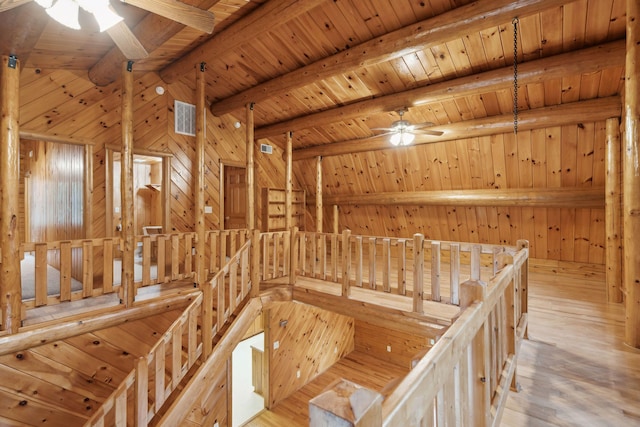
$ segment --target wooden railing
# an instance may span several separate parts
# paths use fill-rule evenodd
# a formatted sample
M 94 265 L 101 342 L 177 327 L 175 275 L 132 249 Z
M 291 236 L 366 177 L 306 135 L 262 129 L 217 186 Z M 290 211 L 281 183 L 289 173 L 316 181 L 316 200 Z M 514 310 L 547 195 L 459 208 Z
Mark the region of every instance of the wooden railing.
M 526 334 L 527 318 L 528 242 L 519 240 L 516 255 L 501 255 L 501 261 L 505 266 L 486 284 L 478 280 L 468 280 L 461 285 L 461 305 L 464 309 L 461 315 L 382 404 L 383 426 L 408 425 L 432 425 L 436 426 L 455 425 L 484 427 L 499 425 L 509 388 L 516 388 L 516 363 L 521 341 Z
M 352 236 L 348 230 L 341 235 L 320 233 L 297 232 L 293 238 L 294 260 L 297 275 L 315 278 L 342 284 L 344 295 L 348 295 L 352 286 L 414 297 L 417 311 L 421 300 L 429 300 L 459 305 L 459 288 L 461 277 L 466 276 L 480 281 L 482 270 L 489 270 L 491 277 L 497 270 L 499 256 L 506 251 L 505 247 L 496 245 L 460 243 L 424 240 L 423 236 L 417 234 L 412 238 L 399 238 L 364 236 Z M 425 283 L 429 283 L 429 289 L 423 289 Z
M 214 277 L 203 287 L 203 291 L 173 324 L 145 357 L 139 358 L 137 364 L 125 380 L 84 426 L 127 425 L 146 426 L 158 412 L 169 396 L 176 389 L 187 373 L 201 356 L 203 363 L 212 353 L 212 339 L 230 319 L 232 313 L 247 300 L 252 286 L 250 271 L 251 240 L 246 240 Z
M 266 280 L 284 277 L 289 275 L 289 269 L 291 253 L 290 249 L 291 235 L 291 231 L 282 231 L 278 232 L 273 232 L 261 233 L 260 238 L 260 246 L 262 257 L 261 268 L 261 272 L 260 276 L 262 280 Z
M 158 342 L 153 346 L 148 354 L 138 359 L 136 365 L 124 381 L 109 397 L 87 422 L 84 426 L 99 426 L 114 425 L 119 426 L 130 425 L 129 420 L 133 420 L 135 426 L 146 426 L 153 417 L 160 409 L 168 397 L 178 386 L 183 378 L 196 361 L 202 352 L 202 341 L 198 332 L 198 325 L 204 299 L 201 293 L 172 325 Z
M 193 278 L 195 276 L 194 247 L 196 240 L 196 233 L 191 232 L 187 233 L 177 233 L 136 236 L 136 242 L 141 244 L 141 252 L 137 254 L 137 265 L 141 265 L 141 273 L 134 273 L 134 281 L 137 287 L 141 287 L 174 281 Z
M 249 238 L 249 230 L 245 229 L 235 229 L 231 230 L 212 230 L 206 232 L 205 254 L 206 264 L 205 269 L 207 276 L 214 274 L 220 270 L 226 263 L 231 254 L 235 254 L 245 243 Z
M 30 295 L 23 295 L 23 304 L 25 308 L 41 307 L 79 299 L 107 294 L 117 291 L 120 284 L 115 282 L 113 273 L 115 260 L 114 251 L 120 245 L 120 239 L 114 238 L 104 238 L 102 239 L 57 241 L 42 243 L 25 243 L 21 245 L 22 264 L 23 292 Z M 94 282 L 95 272 L 101 270 L 102 279 Z M 100 260 L 100 266 L 95 264 L 96 260 Z M 101 257 L 96 256 L 99 250 Z
M 370 426 L 465 426 L 482 427 L 499 425 L 509 388 L 516 389 L 516 364 L 521 341 L 526 336 L 527 320 L 528 242 L 519 240 L 517 248 L 507 248 L 495 256 L 495 265 L 498 270 L 487 284 L 475 277 L 460 284 L 460 300 L 461 314 L 428 352 L 420 358 L 410 372 L 384 400 L 378 393 L 371 391 L 359 395 L 361 400 L 365 395 L 368 402 L 361 402 L 361 407 L 368 408 L 366 413 L 359 414 L 360 420 L 367 419 Z M 326 419 L 343 412 L 337 403 L 313 412 Z M 343 395 L 348 388 L 350 394 L 359 387 L 345 387 L 340 382 L 336 387 Z M 350 406 L 349 399 L 343 399 L 344 406 Z M 336 390 L 328 390 L 329 394 L 336 395 Z M 321 396 L 311 402 L 323 401 Z M 311 425 L 315 422 L 312 415 Z

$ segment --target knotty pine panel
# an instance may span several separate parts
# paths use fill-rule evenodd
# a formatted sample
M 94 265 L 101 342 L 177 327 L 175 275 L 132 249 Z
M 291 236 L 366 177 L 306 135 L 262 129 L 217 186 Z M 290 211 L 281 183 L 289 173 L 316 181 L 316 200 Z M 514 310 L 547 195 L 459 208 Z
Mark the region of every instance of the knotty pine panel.
M 604 186 L 604 122 L 582 124 L 519 132 L 517 136 L 507 134 L 364 153 L 323 158 L 323 195 L 373 193 L 384 191 L 411 191 L 561 187 L 566 186 Z M 340 207 L 340 229 L 349 228 L 353 233 L 369 235 L 410 236 L 418 231 L 433 239 L 469 241 L 473 242 L 514 244 L 519 239 L 530 240 L 532 258 L 604 263 L 604 233 L 603 208 L 583 209 L 568 208 L 488 207 L 462 208 L 458 207 L 380 206 L 345 206 Z M 315 224 L 315 159 L 294 162 L 294 173 L 302 188 L 306 189 L 310 203 L 307 207 L 309 217 Z M 332 223 L 332 206 L 324 206 L 324 229 L 329 231 Z
M 403 332 L 375 326 L 359 320 L 355 320 L 355 336 L 354 340 L 355 350 L 361 352 L 371 355 L 378 359 L 393 363 L 403 368 L 410 369 L 412 360 L 425 351 L 429 349 L 432 345 L 427 337 L 415 335 Z
M 269 406 L 273 406 L 293 393 L 354 349 L 354 322 L 352 318 L 295 302 L 288 302 L 276 306 L 269 311 L 267 318 L 268 348 L 270 372 L 269 376 L 270 398 Z M 280 326 L 282 321 L 287 321 L 286 326 Z M 277 341 L 278 349 L 273 347 Z
M 190 425 L 198 425 L 206 427 L 214 425 L 216 421 L 219 427 L 231 427 L 231 421 L 227 410 L 231 405 L 228 399 L 230 386 L 227 380 L 230 376 L 227 371 L 231 368 L 231 364 L 221 363 L 212 374 L 212 379 L 209 387 L 200 394 L 188 414 L 184 422 Z

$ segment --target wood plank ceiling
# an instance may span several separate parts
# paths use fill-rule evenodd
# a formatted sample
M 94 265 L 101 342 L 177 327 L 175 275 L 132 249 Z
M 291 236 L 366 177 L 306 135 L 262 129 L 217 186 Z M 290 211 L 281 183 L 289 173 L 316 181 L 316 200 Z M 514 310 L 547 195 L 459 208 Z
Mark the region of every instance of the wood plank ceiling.
M 624 64 L 625 8 L 624 0 L 414 0 L 399 2 L 387 0 L 322 0 L 216 1 L 192 0 L 185 2 L 212 11 L 217 21 L 212 36 L 182 26 L 172 35 L 161 36 L 155 33 L 172 22 L 119 2 L 112 2 L 141 41 L 148 43 L 150 57 L 134 63 L 140 99 L 136 122 L 137 146 L 174 152 L 174 225 L 180 230 L 193 228 L 191 178 L 193 141 L 172 133 L 171 104 L 156 97 L 153 87 L 165 83 L 173 99 L 193 97 L 195 64 L 206 63 L 209 132 L 207 204 L 218 206 L 217 162 L 244 159 L 244 134 L 231 131 L 235 120 L 245 121 L 245 105 L 253 101 L 257 139 L 276 146 L 275 156 L 258 159 L 259 186 L 284 187 L 283 164 L 279 158 L 288 131 L 293 132 L 295 186 L 315 194 L 315 156 L 322 155 L 325 229 L 329 229 L 330 203 L 341 196 L 340 226 L 356 233 L 407 236 L 419 231 L 432 239 L 511 243 L 520 238 L 530 239 L 533 257 L 603 264 L 605 238 L 603 197 L 584 207 L 532 206 L 373 206 L 361 201 L 355 204 L 344 203 L 345 198 L 382 192 L 527 189 L 534 192 L 553 188 L 601 188 L 604 184 L 605 118 L 619 116 Z M 87 30 L 71 31 L 48 19 L 41 8 L 31 3 L 0 13 L 0 26 L 11 29 L 0 36 L 2 54 L 15 53 L 22 59 L 21 125 L 32 130 L 88 137 L 102 144 L 119 143 L 118 93 L 121 58 L 108 37 L 87 25 Z M 412 147 L 391 148 L 386 138 L 375 138 L 375 128 L 389 127 L 400 108 L 409 108 L 404 118 L 412 123 L 433 122 L 442 137 L 418 136 Z M 514 18 L 518 18 L 519 87 L 518 92 L 519 133 L 513 134 L 513 102 Z M 82 124 L 78 122 L 78 101 L 88 104 Z M 51 85 L 58 87 L 47 98 L 40 95 Z M 314 208 L 310 208 L 307 224 L 314 224 Z M 102 172 L 99 167 L 94 172 L 98 186 Z M 209 225 L 216 228 L 219 220 L 214 214 Z M 107 232 L 96 223 L 97 234 Z

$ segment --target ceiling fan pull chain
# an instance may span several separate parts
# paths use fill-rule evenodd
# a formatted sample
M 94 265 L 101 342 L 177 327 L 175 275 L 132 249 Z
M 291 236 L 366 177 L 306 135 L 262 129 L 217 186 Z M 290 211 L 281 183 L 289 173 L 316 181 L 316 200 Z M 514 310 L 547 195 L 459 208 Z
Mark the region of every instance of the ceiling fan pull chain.
M 519 21 L 517 17 L 512 19 L 513 29 L 513 35 L 514 33 L 513 42 L 514 55 L 513 64 L 513 70 L 514 76 L 513 80 L 514 84 L 513 105 L 513 118 L 514 134 L 517 134 L 518 128 L 518 54 L 517 47 L 518 39 L 517 26 Z

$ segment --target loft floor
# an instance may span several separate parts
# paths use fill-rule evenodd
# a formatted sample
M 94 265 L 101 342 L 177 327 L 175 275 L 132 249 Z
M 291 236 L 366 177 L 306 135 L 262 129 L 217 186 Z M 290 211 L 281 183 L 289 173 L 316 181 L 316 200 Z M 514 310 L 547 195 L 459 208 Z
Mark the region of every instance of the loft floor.
M 570 265 L 531 266 L 529 278 L 529 340 L 523 341 L 518 363 L 518 375 L 521 393 L 510 393 L 501 426 L 513 427 L 588 426 L 640 426 L 640 352 L 631 349 L 622 344 L 624 332 L 624 308 L 622 304 L 605 303 L 604 274 L 601 269 L 575 269 Z M 265 411 L 245 425 L 250 427 L 292 425 L 308 426 L 308 400 L 324 389 L 317 384 L 328 384 L 339 375 L 358 375 L 362 354 L 353 353 L 270 411 Z M 368 381 L 372 389 L 381 390 L 385 386 L 375 383 L 378 374 L 355 380 L 363 385 Z M 313 387 L 318 388 L 318 393 L 310 393 Z

